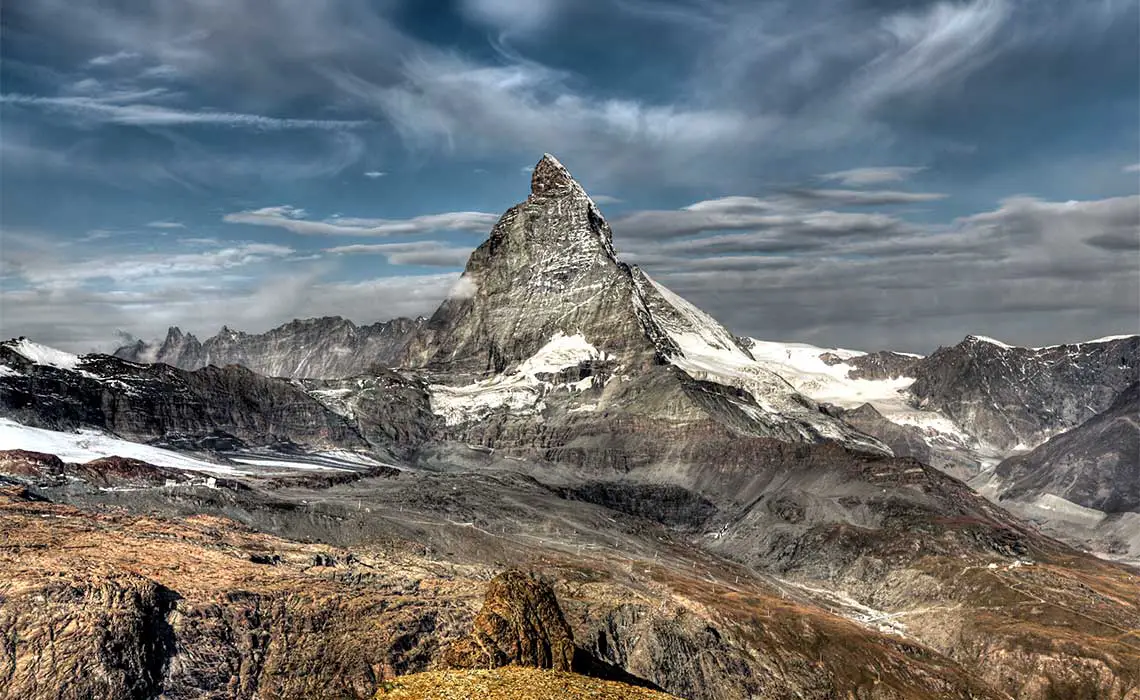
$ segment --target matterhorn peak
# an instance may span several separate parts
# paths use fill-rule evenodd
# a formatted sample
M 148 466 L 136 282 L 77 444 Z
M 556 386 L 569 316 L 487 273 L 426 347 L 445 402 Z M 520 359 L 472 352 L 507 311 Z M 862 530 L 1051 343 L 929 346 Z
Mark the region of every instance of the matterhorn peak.
M 563 196 L 569 194 L 585 194 L 581 187 L 574 179 L 570 173 L 555 156 L 546 152 L 533 169 L 531 181 L 531 198 Z

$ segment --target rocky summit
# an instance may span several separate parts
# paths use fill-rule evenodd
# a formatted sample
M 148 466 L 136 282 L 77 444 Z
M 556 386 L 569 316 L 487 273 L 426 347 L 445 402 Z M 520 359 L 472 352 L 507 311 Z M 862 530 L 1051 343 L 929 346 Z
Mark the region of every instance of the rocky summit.
M 1039 700 L 1140 698 L 1140 570 L 1068 545 L 1037 527 L 1022 504 L 1111 510 L 1125 532 L 1135 499 L 1126 452 L 1135 431 L 1135 340 L 1118 339 L 1063 349 L 1013 349 L 977 338 L 925 358 L 893 352 L 864 353 L 739 338 L 707 314 L 615 255 L 610 228 L 597 205 L 558 161 L 547 154 L 534 168 L 530 194 L 499 219 L 437 311 L 394 347 L 311 374 L 284 341 L 243 341 L 238 363 L 189 369 L 101 355 L 72 356 L 20 338 L 0 348 L 0 533 L 0 698 L 311 698 L 514 697 L 543 688 L 572 697 Z M 329 338 L 301 323 L 283 327 L 308 350 L 342 344 L 344 324 L 328 323 Z M 978 492 L 954 475 L 991 480 Z M 1018 441 L 1037 448 L 1018 458 L 1008 452 Z

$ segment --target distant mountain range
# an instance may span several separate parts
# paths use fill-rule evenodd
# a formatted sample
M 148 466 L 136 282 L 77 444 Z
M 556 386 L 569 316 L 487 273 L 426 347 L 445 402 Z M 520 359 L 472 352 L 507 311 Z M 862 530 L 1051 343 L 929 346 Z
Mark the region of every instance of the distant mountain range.
M 363 374 L 375 366 L 386 367 L 396 359 L 410 338 L 423 323 L 424 319 L 399 318 L 360 327 L 339 316 L 302 320 L 298 319 L 261 334 L 250 334 L 223 327 L 218 334 L 200 342 L 193 334 L 184 334 L 178 327 L 171 327 L 162 343 L 148 343 L 141 340 L 115 350 L 114 356 L 134 362 L 162 363 L 189 371 L 209 366 L 241 365 L 266 376 L 297 378 L 335 378 Z

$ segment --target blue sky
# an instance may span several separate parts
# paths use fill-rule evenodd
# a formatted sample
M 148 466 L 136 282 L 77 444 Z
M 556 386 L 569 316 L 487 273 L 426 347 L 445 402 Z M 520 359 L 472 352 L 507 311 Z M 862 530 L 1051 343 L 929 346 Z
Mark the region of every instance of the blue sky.
M 1136 331 L 1140 314 L 1140 10 L 1135 0 L 980 0 L 948 2 L 909 0 L 464 0 L 449 3 L 406 0 L 185 0 L 163 3 L 84 0 L 27 0 L 3 5 L 0 68 L 0 330 L 78 351 L 113 347 L 122 336 L 156 337 L 172 324 L 208 336 L 223 324 L 258 332 L 296 317 L 337 314 L 362 322 L 431 312 L 502 210 L 526 197 L 530 168 L 545 151 L 556 154 L 594 196 L 611 223 L 621 255 L 743 334 L 835 346 L 926 351 L 976 332 L 1031 346 Z

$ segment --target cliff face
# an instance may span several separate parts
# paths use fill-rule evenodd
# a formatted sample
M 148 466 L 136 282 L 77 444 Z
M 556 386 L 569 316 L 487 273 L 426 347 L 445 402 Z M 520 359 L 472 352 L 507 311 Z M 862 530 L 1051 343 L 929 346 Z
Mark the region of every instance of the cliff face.
M 1075 428 L 1056 436 L 1030 452 L 1003 461 L 993 472 L 1002 485 L 998 493 L 1000 499 L 1031 499 L 1046 494 L 1053 494 L 1084 507 L 1108 513 L 1140 512 L 1140 384 L 1133 384 L 1122 392 L 1108 408 Z
M 56 430 L 92 427 L 143 442 L 160 440 L 188 447 L 206 446 L 215 441 L 252 445 L 269 445 L 286 442 L 315 446 L 364 447 L 368 444 L 346 419 L 325 408 L 320 402 L 286 380 L 264 377 L 240 366 L 208 367 L 192 373 L 166 365 L 141 365 L 104 355 L 91 355 L 55 365 L 37 361 L 36 353 L 18 341 L 0 342 L 0 363 L 9 369 L 0 379 L 0 406 L 6 415 L 28 425 Z
M 171 327 L 160 345 L 141 341 L 116 349 L 114 356 L 134 362 L 166 364 L 186 370 L 194 370 L 209 366 L 241 365 L 259 374 L 275 377 L 304 378 L 340 378 L 365 374 L 373 368 L 390 366 L 403 350 L 409 339 L 422 325 L 424 319 L 401 318 L 360 327 L 339 316 L 301 320 L 297 319 L 261 334 L 249 334 L 224 327 L 218 334 L 202 341 L 176 327 Z
M 1074 427 L 1109 407 L 1122 390 L 1140 378 L 1140 336 L 1130 336 L 1090 342 L 1041 348 L 1012 347 L 979 337 L 969 336 L 961 343 L 949 348 L 943 348 L 915 363 L 909 370 L 916 379 L 909 389 L 920 406 L 947 415 L 971 435 L 1005 451 L 1019 445 L 1036 446 L 1055 433 Z

